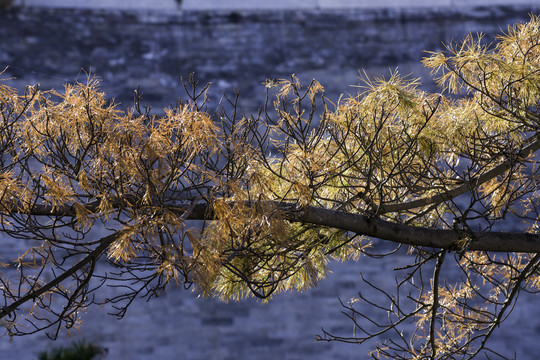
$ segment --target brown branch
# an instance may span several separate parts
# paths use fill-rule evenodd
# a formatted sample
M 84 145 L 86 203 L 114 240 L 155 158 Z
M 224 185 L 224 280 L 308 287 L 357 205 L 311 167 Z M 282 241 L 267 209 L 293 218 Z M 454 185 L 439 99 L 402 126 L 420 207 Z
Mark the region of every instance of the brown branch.
M 330 227 L 376 238 L 395 242 L 403 244 L 445 249 L 454 249 L 461 236 L 458 232 L 452 230 L 436 229 L 406 225 L 396 223 L 363 215 L 311 206 L 299 208 L 295 204 L 274 202 L 274 206 L 284 214 L 284 218 L 290 221 Z M 501 252 L 517 252 L 540 253 L 540 234 L 508 232 L 471 232 L 472 240 L 467 250 Z M 214 215 L 207 204 L 197 204 L 186 219 L 213 219 Z
M 511 309 L 511 305 L 515 302 L 518 295 L 521 289 L 522 284 L 529 278 L 534 269 L 538 267 L 538 263 L 540 260 L 540 255 L 538 252 L 528 263 L 518 276 L 513 279 L 513 286 L 510 293 L 507 297 L 502 307 L 498 313 L 495 319 L 492 321 L 486 334 L 485 334 L 481 344 L 477 350 L 473 355 L 472 353 L 471 359 L 475 357 L 479 352 L 485 348 L 485 345 L 495 330 L 501 323 L 507 310 Z
M 437 349 L 435 339 L 436 326 L 437 314 L 439 306 L 439 283 L 440 273 L 445 257 L 447 251 L 443 250 L 437 256 L 437 260 L 433 276 L 432 283 L 433 301 L 431 311 L 430 332 L 428 341 L 431 347 L 431 358 L 434 360 L 437 354 Z
M 404 244 L 446 249 L 454 249 L 457 241 L 461 239 L 461 235 L 453 230 L 436 229 L 412 226 L 395 223 L 376 218 L 372 218 L 364 215 L 349 213 L 309 206 L 298 210 L 292 209 L 287 210 L 284 204 L 281 204 L 288 220 L 330 227 L 345 230 L 372 237 Z M 540 253 L 540 234 L 501 232 L 472 232 L 472 240 L 468 249 L 473 250 L 500 252 L 517 252 Z
M 90 263 L 96 261 L 101 255 L 119 236 L 121 233 L 120 231 L 100 239 L 100 244 L 96 248 L 86 255 L 86 257 L 60 275 L 54 278 L 53 280 L 37 289 L 28 293 L 9 305 L 0 309 L 0 319 L 10 314 L 27 301 L 38 298 L 45 293 L 61 283 L 62 282 Z
M 420 208 L 434 204 L 438 204 L 456 197 L 469 191 L 473 188 L 477 187 L 492 179 L 510 169 L 516 160 L 512 158 L 505 161 L 479 176 L 472 177 L 471 179 L 452 189 L 433 195 L 405 202 L 382 205 L 378 208 L 378 214 L 388 213 Z M 540 149 L 540 138 L 535 135 L 530 143 L 514 155 L 518 158 L 527 158 L 535 152 Z
M 456 248 L 456 243 L 462 239 L 462 234 L 453 230 L 438 229 L 413 226 L 391 222 L 374 217 L 358 214 L 312 206 L 298 207 L 297 204 L 272 201 L 267 201 L 268 205 L 278 210 L 286 220 L 290 221 L 329 227 L 402 244 L 452 250 Z M 540 234 L 536 234 L 517 232 L 495 232 L 483 231 L 470 233 L 472 240 L 467 250 L 473 250 L 499 252 L 517 252 L 540 253 Z M 208 203 L 196 203 L 184 207 L 164 204 L 168 210 L 176 213 L 184 219 L 188 220 L 211 220 L 216 219 Z M 75 216 L 73 207 L 67 205 L 62 208 L 53 208 L 49 206 L 36 207 L 37 211 L 32 211 L 32 215 L 63 216 Z M 97 209 L 99 205 L 95 202 L 91 202 L 88 208 Z M 121 200 L 115 200 L 116 205 L 121 204 Z M 248 202 L 254 207 L 256 202 Z M 132 206 L 136 203 L 129 199 Z M 540 139 L 536 145 L 540 146 Z

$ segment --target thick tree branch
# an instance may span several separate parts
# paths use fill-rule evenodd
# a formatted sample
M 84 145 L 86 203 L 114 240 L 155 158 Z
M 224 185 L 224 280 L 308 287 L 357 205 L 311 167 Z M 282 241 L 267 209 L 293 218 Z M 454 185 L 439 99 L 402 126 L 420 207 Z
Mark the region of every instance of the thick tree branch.
M 285 214 L 285 218 L 290 221 L 325 226 L 352 232 L 384 240 L 410 245 L 447 249 L 456 249 L 456 244 L 461 238 L 460 234 L 452 230 L 435 229 L 405 225 L 363 215 L 311 206 L 297 208 L 295 204 L 277 203 L 273 204 Z M 474 250 L 500 252 L 517 252 L 540 253 L 540 234 L 495 232 L 473 232 L 469 250 Z M 199 204 L 193 208 L 188 219 L 212 219 L 213 215 L 206 204 Z
M 529 144 L 515 154 L 515 158 L 508 159 L 483 174 L 476 176 L 456 187 L 440 193 L 430 196 L 424 197 L 410 201 L 383 205 L 379 207 L 377 213 L 380 214 L 395 212 L 420 208 L 434 204 L 437 204 L 452 199 L 469 191 L 473 188 L 475 188 L 500 175 L 509 170 L 515 163 L 516 158 L 527 158 L 540 149 L 540 139 L 536 134 Z
M 299 207 L 295 204 L 269 201 L 270 205 L 280 211 L 288 221 L 306 223 L 344 230 L 371 237 L 403 244 L 445 249 L 459 249 L 456 244 L 462 238 L 462 234 L 453 230 L 418 227 L 396 223 L 369 216 L 312 206 Z M 517 252 L 540 253 L 540 234 L 536 234 L 517 232 L 472 232 L 472 239 L 467 250 L 473 250 L 499 252 Z M 173 206 L 167 208 L 185 219 L 194 220 L 211 220 L 216 219 L 208 203 L 196 203 L 185 207 Z M 33 211 L 31 215 L 66 216 L 75 216 L 74 207 L 66 205 L 62 208 L 58 207 L 42 206 Z M 98 203 L 92 202 L 87 209 L 97 209 Z
M 290 211 L 288 216 L 290 220 L 326 226 L 353 232 L 372 237 L 410 245 L 430 247 L 435 248 L 452 249 L 456 247 L 456 242 L 461 239 L 460 234 L 452 230 L 435 229 L 403 225 L 376 218 L 371 218 L 367 216 L 313 207 L 308 207 L 295 211 Z M 470 244 L 469 250 L 474 250 L 500 252 L 519 252 L 540 253 L 540 234 L 493 232 L 473 232 L 473 238 Z

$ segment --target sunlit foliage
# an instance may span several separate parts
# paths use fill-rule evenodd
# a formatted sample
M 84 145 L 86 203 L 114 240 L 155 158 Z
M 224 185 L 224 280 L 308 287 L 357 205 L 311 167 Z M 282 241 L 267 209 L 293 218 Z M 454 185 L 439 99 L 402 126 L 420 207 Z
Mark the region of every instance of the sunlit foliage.
M 392 72 L 387 79 L 362 77 L 357 94 L 333 101 L 325 98 L 323 85 L 314 80 L 304 87 L 296 78 L 265 82 L 268 98 L 258 114 L 246 116 L 237 109 L 237 98 L 227 98 L 226 107 L 214 110 L 207 107 L 207 86 L 200 86 L 192 77 L 184 83 L 187 96 L 158 116 L 141 107 L 138 89 L 133 108 L 123 112 L 100 91 L 98 78 L 67 86 L 61 91 L 45 91 L 29 86 L 23 94 L 0 83 L 0 221 L 2 234 L 28 243 L 27 251 L 16 259 L 0 259 L 0 321 L 9 337 L 47 329 L 54 338 L 63 327 L 78 326 L 80 313 L 95 303 L 112 303 L 120 317 L 136 297 L 151 298 L 171 284 L 230 301 L 252 296 L 267 300 L 277 292 L 309 289 L 325 276 L 329 259 L 361 261 L 361 256 L 389 256 L 404 249 L 412 260 L 391 294 L 366 280 L 366 288 L 385 294 L 389 304 L 374 304 L 365 291 L 345 307 L 356 328 L 351 338 L 324 333 L 319 339 L 361 343 L 371 338 L 384 339 L 371 354 L 374 358 L 421 359 L 472 358 L 481 353 L 496 355 L 488 347 L 488 338 L 514 307 L 519 291 L 540 291 L 538 216 L 538 174 L 535 153 L 540 147 L 538 136 L 540 121 L 540 18 L 532 17 L 530 22 L 513 26 L 492 45 L 473 35 L 424 59 L 442 90 L 438 95 L 421 91 L 419 80 Z M 374 254 L 370 246 L 381 240 L 392 240 L 398 248 L 386 254 Z M 359 304 L 368 304 L 385 313 L 389 323 L 377 324 Z M 106 300 L 98 295 L 101 286 L 114 286 L 119 294 Z M 398 329 L 412 322 L 417 329 L 408 339 Z M 500 232 L 510 222 L 518 232 Z

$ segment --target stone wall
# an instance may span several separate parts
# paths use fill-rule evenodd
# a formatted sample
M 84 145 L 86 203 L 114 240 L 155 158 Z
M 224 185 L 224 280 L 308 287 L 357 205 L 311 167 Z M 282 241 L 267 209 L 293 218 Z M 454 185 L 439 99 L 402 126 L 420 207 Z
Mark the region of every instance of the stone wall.
M 131 105 L 133 90 L 140 84 L 146 99 L 156 110 L 173 103 L 180 94 L 180 77 L 195 73 L 200 80 L 213 82 L 216 103 L 222 91 L 232 93 L 233 88 L 239 88 L 249 111 L 255 110 L 264 96 L 264 89 L 260 84 L 267 78 L 287 77 L 294 72 L 307 81 L 316 76 L 327 88 L 327 95 L 334 100 L 343 92 L 351 91 L 349 85 L 357 84 L 358 69 L 366 69 L 369 74 L 387 74 L 388 70 L 399 66 L 401 73 L 411 72 L 426 75 L 418 61 L 426 54 L 422 51 L 441 49 L 442 43 L 462 38 L 469 32 L 487 32 L 491 36 L 511 23 L 528 19 L 531 9 L 522 7 L 482 7 L 464 11 L 457 8 L 389 9 L 327 11 L 219 12 L 191 12 L 171 13 L 165 12 L 30 8 L 18 8 L 0 12 L 0 67 L 9 66 L 3 77 L 14 77 L 11 83 L 21 88 L 26 84 L 38 82 L 44 87 L 59 87 L 63 82 L 84 81 L 86 71 L 102 78 L 106 93 L 124 104 Z M 434 89 L 429 82 L 427 88 Z
M 250 9 L 259 10 L 263 9 L 268 10 L 286 9 L 301 10 L 323 9 L 327 10 L 344 9 L 388 8 L 449 7 L 471 7 L 501 5 L 518 5 L 532 7 L 539 6 L 539 0 L 379 0 L 375 1 L 371 0 L 275 0 L 271 1 L 265 0 L 145 0 L 94 0 L 90 1 L 84 0 L 12 0 L 16 6 L 29 6 L 75 8 L 142 9 L 161 9 L 169 11 L 190 10 L 246 10 Z

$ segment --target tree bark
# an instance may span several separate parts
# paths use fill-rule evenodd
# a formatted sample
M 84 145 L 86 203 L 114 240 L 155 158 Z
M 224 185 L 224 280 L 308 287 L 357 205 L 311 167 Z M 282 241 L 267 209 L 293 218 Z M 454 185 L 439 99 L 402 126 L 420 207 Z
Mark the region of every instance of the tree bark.
M 297 208 L 295 204 L 277 203 L 273 204 L 283 213 L 286 219 L 290 221 L 330 227 L 380 239 L 410 245 L 430 247 L 435 248 L 460 250 L 456 243 L 464 236 L 453 230 L 436 229 L 399 224 L 369 216 L 311 206 Z M 498 252 L 517 252 L 540 253 L 540 234 L 508 232 L 472 232 L 468 250 L 474 250 Z M 188 218 L 193 219 L 209 219 L 214 218 L 206 204 L 201 204 L 194 207 Z

